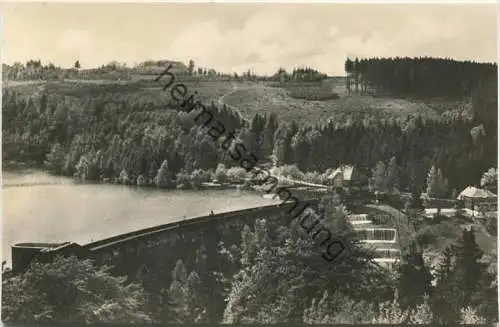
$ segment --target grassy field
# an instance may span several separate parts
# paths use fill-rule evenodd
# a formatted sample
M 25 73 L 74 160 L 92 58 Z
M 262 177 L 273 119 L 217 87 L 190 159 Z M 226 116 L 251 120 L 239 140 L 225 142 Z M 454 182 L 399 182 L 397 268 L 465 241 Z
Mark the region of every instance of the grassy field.
M 419 114 L 432 118 L 438 118 L 440 114 L 437 110 L 422 102 L 416 102 L 402 99 L 375 97 L 367 95 L 345 95 L 345 85 L 338 83 L 333 90 L 339 95 L 339 99 L 320 101 L 311 101 L 291 98 L 286 90 L 282 88 L 259 85 L 238 89 L 224 98 L 224 103 L 238 107 L 245 116 L 251 117 L 256 113 L 274 113 L 278 115 L 280 120 L 289 122 L 294 121 L 314 124 L 323 123 L 331 119 L 335 121 L 340 116 L 351 115 L 356 119 L 362 119 L 369 116 L 384 118 L 396 117 L 402 119 Z
M 339 91 L 334 80 L 326 80 L 320 83 L 288 83 L 281 86 L 287 91 L 288 96 L 295 99 L 300 99 L 312 101 L 318 101 L 335 100 L 339 99 L 339 95 L 336 93 Z
M 153 77 L 147 80 L 115 81 L 117 80 L 76 80 L 54 81 L 12 81 L 2 86 L 29 94 L 45 91 L 52 94 L 59 94 L 83 98 L 89 96 L 96 96 L 104 94 L 119 94 L 125 98 L 136 95 L 147 95 L 153 99 L 161 101 L 168 102 L 170 98 L 170 90 L 163 91 L 164 83 L 152 81 Z M 195 92 L 199 92 L 194 96 L 201 101 L 207 103 L 213 102 L 217 103 L 220 97 L 230 92 L 234 89 L 232 83 L 223 81 L 203 81 L 197 82 L 178 79 L 186 86 L 189 95 Z

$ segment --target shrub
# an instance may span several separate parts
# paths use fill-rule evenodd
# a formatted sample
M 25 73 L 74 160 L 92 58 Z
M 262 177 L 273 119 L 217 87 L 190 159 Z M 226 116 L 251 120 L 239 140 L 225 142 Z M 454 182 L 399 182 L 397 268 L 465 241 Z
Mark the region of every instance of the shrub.
M 227 175 L 227 171 L 225 165 L 220 163 L 219 163 L 216 170 L 214 174 L 215 180 L 219 183 L 226 183 L 228 179 Z
M 494 217 L 492 218 L 487 220 L 486 224 L 486 228 L 488 232 L 489 233 L 494 236 L 497 236 L 497 221 L 496 217 Z
M 457 226 L 448 220 L 448 219 L 438 224 L 429 225 L 424 227 L 417 232 L 416 238 L 419 244 L 424 245 L 432 245 L 437 246 L 449 240 L 455 240 L 461 233 L 461 228 Z
M 146 186 L 148 183 L 147 179 L 142 175 L 139 175 L 137 179 L 137 186 Z
M 10 322 L 41 323 L 53 322 L 62 323 L 112 323 L 146 323 L 152 320 L 141 310 L 146 301 L 143 288 L 136 284 L 127 283 L 125 277 L 115 277 L 109 274 L 109 267 L 96 268 L 90 260 L 80 260 L 75 257 L 64 258 L 58 257 L 51 263 L 32 262 L 27 271 L 18 275 L 4 278 L 2 285 L 2 320 Z
M 196 169 L 192 172 L 191 177 L 191 184 L 194 188 L 198 188 L 201 187 L 202 183 L 210 181 L 211 175 L 210 173 L 201 169 Z
M 229 181 L 234 183 L 243 181 L 247 177 L 247 173 L 245 169 L 240 167 L 232 167 L 228 169 L 226 173 Z
M 192 188 L 191 181 L 191 179 L 189 175 L 183 171 L 182 171 L 178 173 L 176 177 L 176 187 L 179 189 L 188 189 Z

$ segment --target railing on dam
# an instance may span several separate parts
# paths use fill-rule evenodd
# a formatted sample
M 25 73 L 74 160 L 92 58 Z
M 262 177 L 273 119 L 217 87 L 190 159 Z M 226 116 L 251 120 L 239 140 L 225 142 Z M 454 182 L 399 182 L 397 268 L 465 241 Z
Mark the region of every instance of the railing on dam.
M 291 208 L 293 203 L 281 203 L 279 204 L 275 204 L 252 208 L 228 212 L 218 214 L 194 217 L 185 220 L 173 222 L 123 234 L 84 245 L 84 247 L 92 251 L 114 244 L 123 242 L 164 232 L 169 230 L 210 222 L 216 220 L 223 220 L 231 218 L 238 218 L 250 214 L 262 214 L 268 212 L 274 212 L 282 210 L 284 213 Z M 315 205 L 318 201 L 313 199 L 302 201 L 302 205 L 306 204 Z
M 195 217 L 180 221 L 173 222 L 118 235 L 81 246 L 75 243 L 67 242 L 57 244 L 45 243 L 20 243 L 12 245 L 12 258 L 13 270 L 21 269 L 27 265 L 35 255 L 44 253 L 53 255 L 63 251 L 69 252 L 90 253 L 115 246 L 127 246 L 130 242 L 130 246 L 134 247 L 134 242 L 152 237 L 156 237 L 165 232 L 174 230 L 190 226 L 200 225 L 216 221 L 220 221 L 233 218 L 252 217 L 258 218 L 265 214 L 281 212 L 286 213 L 296 205 L 292 202 L 286 202 L 234 211 L 211 215 Z M 298 211 L 305 205 L 315 206 L 319 201 L 315 199 L 301 200 L 301 203 L 294 209 Z

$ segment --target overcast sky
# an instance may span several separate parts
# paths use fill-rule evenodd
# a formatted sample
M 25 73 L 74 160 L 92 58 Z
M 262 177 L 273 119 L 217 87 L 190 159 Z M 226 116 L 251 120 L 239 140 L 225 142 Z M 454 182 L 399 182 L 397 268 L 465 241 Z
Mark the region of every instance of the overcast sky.
M 295 66 L 309 65 L 331 75 L 342 75 L 346 56 L 372 57 L 377 56 L 430 56 L 493 62 L 497 57 L 497 5 L 493 4 L 260 4 L 168 4 L 164 3 L 134 4 L 130 3 L 110 4 L 44 4 L 26 3 L 22 4 L 2 4 L 2 39 L 1 56 L 4 63 L 23 62 L 33 58 L 65 66 L 72 65 L 78 58 L 84 68 L 97 66 L 115 60 L 131 64 L 150 59 L 194 60 L 196 64 L 226 72 L 240 72 L 252 68 L 258 73 L 273 73 L 281 66 L 289 69 Z

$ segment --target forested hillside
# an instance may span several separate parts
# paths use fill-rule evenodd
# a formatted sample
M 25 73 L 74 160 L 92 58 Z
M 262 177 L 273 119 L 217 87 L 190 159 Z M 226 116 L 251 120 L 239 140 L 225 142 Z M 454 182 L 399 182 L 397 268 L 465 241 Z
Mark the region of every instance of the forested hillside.
M 167 96 L 154 98 L 135 89 L 119 85 L 107 88 L 94 86 L 91 94 L 79 87 L 78 92 L 60 91 L 55 88 L 27 95 L 10 89 L 3 89 L 3 161 L 22 161 L 42 165 L 47 161 L 54 173 L 70 176 L 76 174 L 85 180 L 115 179 L 123 174 L 134 184 L 141 175 L 151 180 L 165 160 L 173 178 L 182 171 L 190 175 L 195 169 L 214 170 L 219 162 L 229 167 L 238 165 L 223 148 L 224 136 L 216 142 L 195 122 L 196 112 L 188 114 L 176 110 Z M 496 165 L 497 156 L 496 83 L 489 83 L 475 89 L 472 99 L 473 120 L 460 116 L 429 120 L 419 117 L 411 118 L 405 121 L 373 118 L 360 121 L 354 118 L 312 126 L 295 123 L 281 125 L 279 117 L 272 115 L 256 115 L 249 124 L 242 122 L 237 114 L 225 109 L 210 108 L 224 121 L 226 132 L 238 127 L 236 142 L 244 142 L 247 149 L 263 162 L 273 160 L 277 165 L 294 164 L 304 172 L 322 172 L 341 163 L 354 164 L 368 172 L 380 161 L 387 162 L 392 156 L 396 157 L 401 190 L 423 189 L 426 174 L 433 165 L 439 167 L 449 182 L 449 193 L 453 189 L 459 190 L 478 181 L 483 172 Z
M 450 59 L 441 59 L 424 57 L 418 58 L 397 58 L 346 59 L 345 64 L 345 70 L 349 77 L 353 88 L 357 91 L 361 90 L 374 89 L 378 92 L 383 91 L 393 95 L 402 96 L 427 97 L 455 97 L 470 96 L 472 92 L 480 83 L 497 77 L 497 65 L 489 63 L 479 63 L 468 61 L 457 61 Z

